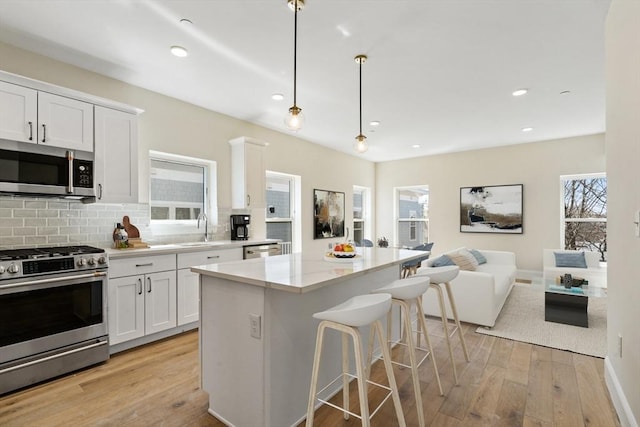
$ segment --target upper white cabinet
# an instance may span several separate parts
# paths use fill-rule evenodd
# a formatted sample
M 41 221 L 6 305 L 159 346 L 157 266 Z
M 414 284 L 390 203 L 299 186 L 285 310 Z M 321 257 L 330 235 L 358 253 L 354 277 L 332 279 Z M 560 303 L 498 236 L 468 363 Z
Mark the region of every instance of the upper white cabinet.
M 98 202 L 113 203 L 138 203 L 138 142 L 137 115 L 95 105 L 95 173 L 96 197 Z
M 88 103 L 44 92 L 38 92 L 38 143 L 63 148 L 94 152 L 93 124 L 93 104 Z
M 37 91 L 32 89 L 0 81 L 0 139 L 5 139 L 23 142 L 29 142 L 36 143 L 37 139 Z
M 228 141 L 231 145 L 232 205 L 232 209 L 246 209 L 261 208 L 265 207 L 266 168 L 264 159 L 266 143 L 258 140 L 246 137 L 241 137 Z
M 93 125 L 93 104 L 53 94 L 6 82 L 0 81 L 0 138 L 30 143 L 34 143 L 75 150 L 94 152 Z

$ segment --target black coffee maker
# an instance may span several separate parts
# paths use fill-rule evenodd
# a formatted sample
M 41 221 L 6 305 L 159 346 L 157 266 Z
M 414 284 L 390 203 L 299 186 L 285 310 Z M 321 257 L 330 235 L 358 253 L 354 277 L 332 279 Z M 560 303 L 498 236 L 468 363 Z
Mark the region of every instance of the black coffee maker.
M 230 215 L 231 233 L 231 240 L 247 240 L 249 236 L 250 215 L 243 214 L 239 215 Z

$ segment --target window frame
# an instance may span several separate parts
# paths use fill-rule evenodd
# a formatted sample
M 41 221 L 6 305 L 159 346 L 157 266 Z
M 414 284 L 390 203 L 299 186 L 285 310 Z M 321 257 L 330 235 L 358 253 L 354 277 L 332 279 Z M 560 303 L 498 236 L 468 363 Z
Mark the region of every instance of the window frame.
M 419 218 L 413 217 L 404 218 L 400 217 L 400 195 L 401 191 L 410 190 L 421 190 L 426 191 L 426 193 L 430 195 L 429 184 L 424 184 L 420 185 L 394 187 L 394 221 L 395 225 L 394 230 L 394 246 L 400 246 L 400 224 L 407 222 L 409 223 L 410 231 L 412 229 L 416 234 L 415 244 L 410 247 L 417 246 L 419 243 L 417 237 L 417 223 L 424 223 L 426 228 L 426 241 L 422 243 L 428 243 L 429 239 L 430 224 L 429 215 L 429 206 L 430 196 L 426 205 L 426 218 Z
M 204 228 L 197 229 L 197 219 L 183 220 L 170 219 L 168 220 L 151 220 L 151 213 L 152 203 L 151 196 L 151 164 L 153 160 L 203 167 L 204 169 L 204 197 L 203 208 L 208 220 L 210 233 L 214 233 L 218 224 L 217 193 L 216 179 L 217 175 L 217 164 L 215 161 L 170 153 L 150 150 L 148 160 L 149 211 L 149 226 L 154 234 L 163 235 L 188 234 L 196 234 L 203 233 Z
M 266 209 L 268 209 L 268 203 L 265 207 L 265 232 L 267 223 L 276 223 L 291 222 L 291 252 L 299 252 L 302 244 L 301 239 L 302 232 L 301 227 L 300 215 L 301 209 L 301 194 L 300 190 L 301 186 L 301 178 L 300 176 L 267 170 L 265 177 L 265 202 L 266 200 L 266 193 L 270 178 L 287 180 L 290 184 L 289 200 L 290 206 L 290 218 L 285 218 L 281 217 L 275 218 L 268 218 Z
M 598 179 L 602 178 L 606 179 L 607 177 L 605 172 L 600 172 L 598 173 L 577 174 L 563 175 L 560 176 L 560 189 L 559 193 L 560 199 L 559 207 L 560 213 L 560 247 L 566 250 L 566 224 L 570 222 L 577 223 L 602 223 L 607 224 L 607 217 L 603 218 L 592 217 L 584 218 L 567 218 L 565 214 L 565 182 L 586 179 Z M 606 265 L 606 261 L 601 261 L 601 264 Z
M 367 239 L 373 241 L 371 227 L 372 222 L 371 211 L 371 189 L 363 186 L 353 185 L 352 202 L 352 217 L 353 225 L 352 223 L 354 242 L 355 240 L 355 236 L 356 222 L 361 224 L 360 228 L 362 231 L 363 239 Z M 353 214 L 354 208 L 353 199 L 356 193 L 360 193 L 362 200 L 362 218 L 356 218 Z

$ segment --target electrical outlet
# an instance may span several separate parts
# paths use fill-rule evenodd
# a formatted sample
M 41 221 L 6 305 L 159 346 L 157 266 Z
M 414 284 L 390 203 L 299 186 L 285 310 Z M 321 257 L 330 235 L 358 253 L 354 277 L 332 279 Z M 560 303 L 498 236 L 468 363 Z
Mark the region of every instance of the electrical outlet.
M 622 357 L 622 336 L 619 332 L 618 337 L 618 355 L 621 359 Z
M 249 316 L 250 326 L 250 336 L 254 338 L 260 339 L 261 337 L 261 316 L 256 314 L 251 314 L 250 312 Z

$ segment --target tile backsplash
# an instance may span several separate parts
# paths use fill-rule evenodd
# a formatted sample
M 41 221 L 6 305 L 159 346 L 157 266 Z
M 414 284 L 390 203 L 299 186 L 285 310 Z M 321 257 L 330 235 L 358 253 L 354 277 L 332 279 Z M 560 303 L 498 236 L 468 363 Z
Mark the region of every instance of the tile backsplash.
M 11 196 L 0 196 L 0 249 L 16 249 L 30 247 L 73 245 L 88 245 L 109 248 L 113 245 L 112 235 L 115 224 L 122 221 L 123 216 L 129 216 L 130 222 L 138 228 L 143 241 L 156 244 L 199 240 L 203 235 L 196 230 L 191 234 L 176 236 L 153 235 L 150 225 L 149 206 L 145 204 L 83 204 L 77 201 L 68 201 L 61 199 L 17 197 Z M 219 233 L 211 236 L 215 241 L 229 238 L 223 227 Z

